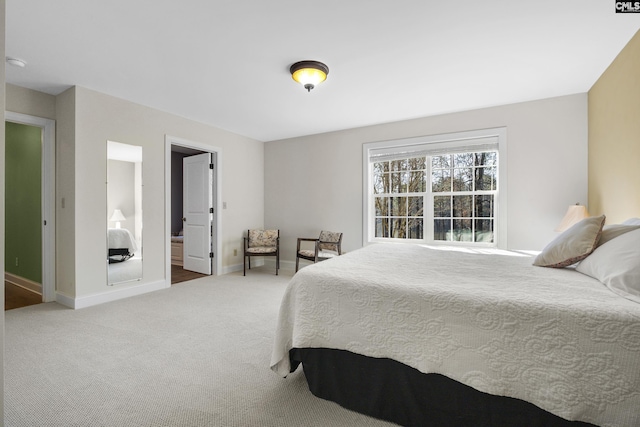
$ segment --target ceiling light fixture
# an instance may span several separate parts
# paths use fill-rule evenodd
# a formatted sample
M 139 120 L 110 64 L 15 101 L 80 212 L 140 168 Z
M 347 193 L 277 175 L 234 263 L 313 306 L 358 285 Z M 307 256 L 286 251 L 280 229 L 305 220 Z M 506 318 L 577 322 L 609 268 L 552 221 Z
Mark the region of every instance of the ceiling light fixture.
M 18 67 L 23 68 L 26 66 L 26 62 L 23 60 L 16 58 L 7 56 L 6 58 L 6 62 L 11 65 Z
M 318 84 L 326 80 L 329 70 L 325 64 L 317 61 L 309 60 L 295 62 L 290 68 L 293 80 L 302 84 L 309 92 Z

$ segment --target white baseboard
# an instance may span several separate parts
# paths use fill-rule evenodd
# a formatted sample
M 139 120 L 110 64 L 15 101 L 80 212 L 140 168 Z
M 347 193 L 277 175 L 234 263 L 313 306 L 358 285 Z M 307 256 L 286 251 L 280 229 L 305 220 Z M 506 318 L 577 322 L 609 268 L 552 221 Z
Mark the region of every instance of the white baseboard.
M 60 304 L 66 307 L 70 308 L 75 309 L 75 299 L 64 294 L 56 292 L 56 296 L 55 301 Z
M 75 309 L 79 309 L 101 304 L 151 292 L 171 287 L 170 282 L 163 280 L 124 288 L 115 288 L 106 292 L 87 296 L 74 298 L 58 293 L 56 296 L 56 301 L 65 306 Z
M 291 274 L 292 276 L 295 271 L 295 261 L 286 261 L 280 260 L 280 272 L 286 272 Z M 267 268 L 271 268 L 275 270 L 275 260 L 272 256 L 272 258 L 266 260 L 264 264 L 268 266 Z M 301 268 L 306 264 L 300 263 L 300 268 Z
M 286 261 L 280 260 L 280 270 L 295 270 L 296 268 L 296 262 L 294 261 Z M 265 261 L 265 264 L 268 265 L 273 266 L 271 267 L 276 268 L 276 260 L 272 258 Z M 301 262 L 300 260 L 300 266 L 312 264 L 308 261 L 302 260 Z
M 5 281 L 39 294 L 42 295 L 42 286 L 41 284 L 5 271 Z
M 230 273 L 243 271 L 244 266 L 241 262 L 240 264 L 236 264 L 224 267 L 223 268 L 222 274 L 228 274 Z M 252 263 L 252 268 L 261 267 L 265 265 L 265 260 L 263 259 L 257 259 L 257 258 L 252 260 L 251 265 Z M 249 270 L 248 266 L 247 265 L 247 270 Z M 275 265 L 274 263 L 274 267 L 275 269 Z
M 223 267 L 223 272 L 222 270 L 221 274 L 227 274 L 235 272 L 243 271 L 243 264 L 236 264 L 234 265 Z
M 266 266 L 266 268 L 275 270 L 275 259 L 271 258 L 265 260 L 257 261 L 259 260 L 252 261 L 252 268 L 261 267 Z M 295 271 L 295 262 L 289 261 L 284 261 L 280 260 L 280 271 L 289 273 L 292 275 Z M 230 266 L 224 267 L 222 274 L 226 274 L 243 271 L 243 264 L 235 264 Z M 301 261 L 300 268 L 301 268 L 305 265 Z

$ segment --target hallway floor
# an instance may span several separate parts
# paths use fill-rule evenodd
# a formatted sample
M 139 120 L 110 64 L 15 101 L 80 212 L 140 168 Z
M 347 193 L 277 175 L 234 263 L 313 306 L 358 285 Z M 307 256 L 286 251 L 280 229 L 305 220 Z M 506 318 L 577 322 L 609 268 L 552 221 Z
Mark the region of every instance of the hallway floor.
M 14 309 L 42 303 L 42 295 L 24 288 L 5 281 L 5 311 L 8 310 Z
M 187 281 L 203 277 L 206 277 L 206 275 L 186 270 L 184 270 L 181 266 L 171 264 L 171 281 L 172 285 L 178 283 Z

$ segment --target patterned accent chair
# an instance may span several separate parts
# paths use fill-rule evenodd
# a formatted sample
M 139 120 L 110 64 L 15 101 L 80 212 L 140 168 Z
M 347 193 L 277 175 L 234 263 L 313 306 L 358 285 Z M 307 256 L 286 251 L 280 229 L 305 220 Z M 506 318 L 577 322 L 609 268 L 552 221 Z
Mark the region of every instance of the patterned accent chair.
M 297 272 L 299 268 L 299 261 L 301 258 L 315 263 L 321 261 L 341 255 L 341 244 L 343 233 L 327 231 L 321 231 L 319 238 L 298 238 L 296 251 L 297 255 L 296 260 L 296 267 L 295 271 Z M 301 242 L 314 242 L 314 250 L 304 249 L 301 248 Z
M 267 256 L 276 256 L 276 275 L 278 275 L 279 265 L 279 230 L 248 230 L 247 235 L 244 239 L 243 276 L 246 276 L 247 260 L 249 269 L 251 269 L 251 262 L 250 260 L 252 256 L 258 256 L 262 257 Z

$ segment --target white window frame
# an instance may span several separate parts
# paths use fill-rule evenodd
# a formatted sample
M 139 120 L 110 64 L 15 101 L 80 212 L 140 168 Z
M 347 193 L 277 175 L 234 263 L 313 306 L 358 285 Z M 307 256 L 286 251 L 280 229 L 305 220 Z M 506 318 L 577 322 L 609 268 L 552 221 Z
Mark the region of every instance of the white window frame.
M 363 174 L 363 246 L 377 242 L 396 242 L 437 245 L 442 244 L 450 245 L 455 244 L 466 246 L 490 246 L 503 249 L 507 249 L 507 167 L 508 163 L 507 148 L 507 133 L 505 127 L 494 128 L 417 137 L 404 139 L 363 143 L 362 170 Z M 424 240 L 409 239 L 375 238 L 375 210 L 373 200 L 373 164 L 369 159 L 376 153 L 398 153 L 399 157 L 411 157 L 423 150 L 429 150 L 436 147 L 446 150 L 449 146 L 453 151 L 462 146 L 472 147 L 476 145 L 481 149 L 483 140 L 497 139 L 498 162 L 497 177 L 497 195 L 494 210 L 494 240 L 492 244 L 469 242 L 434 241 L 431 231 L 432 227 L 427 227 L 426 221 L 433 221 L 433 205 L 425 199 Z

